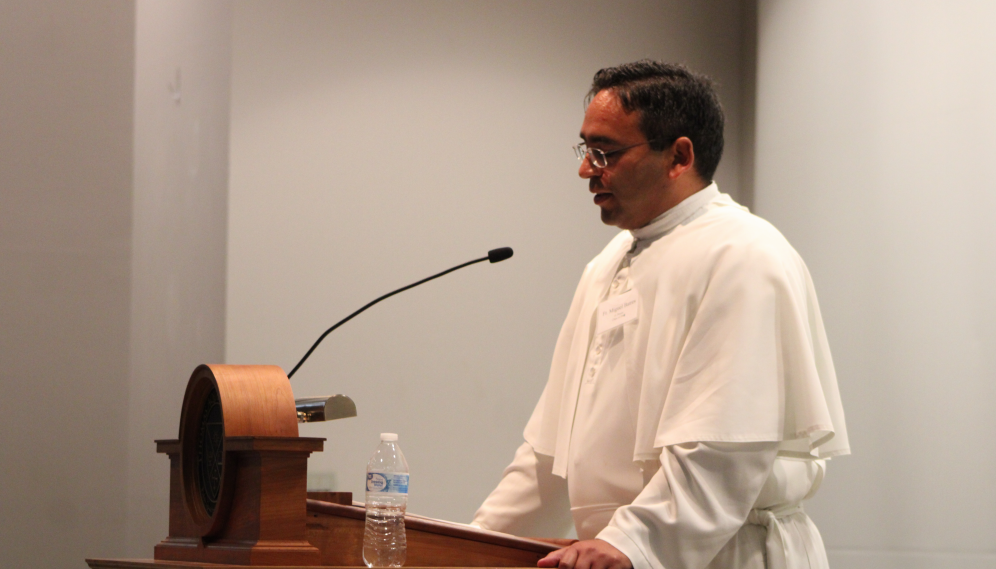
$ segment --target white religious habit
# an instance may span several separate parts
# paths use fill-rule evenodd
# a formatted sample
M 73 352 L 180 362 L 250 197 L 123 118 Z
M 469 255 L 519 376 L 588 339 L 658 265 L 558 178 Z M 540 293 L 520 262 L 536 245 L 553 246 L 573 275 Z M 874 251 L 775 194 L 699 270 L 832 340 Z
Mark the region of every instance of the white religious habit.
M 586 267 L 556 345 L 549 379 L 524 433 L 525 440 L 499 484 L 474 516 L 474 526 L 521 535 L 557 534 L 572 520 L 579 539 L 603 539 L 625 553 L 637 569 L 724 568 L 827 568 L 822 538 L 800 505 L 818 490 L 827 458 L 850 453 L 834 370 L 812 281 L 802 259 L 774 227 L 749 212 L 711 184 L 640 229 L 620 232 Z

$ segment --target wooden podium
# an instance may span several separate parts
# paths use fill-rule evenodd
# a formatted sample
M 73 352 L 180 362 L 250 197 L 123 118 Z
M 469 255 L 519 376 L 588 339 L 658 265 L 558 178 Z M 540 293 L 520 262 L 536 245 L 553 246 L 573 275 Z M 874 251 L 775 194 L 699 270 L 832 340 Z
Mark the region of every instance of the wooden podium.
M 152 567 L 209 568 L 259 566 L 279 567 L 361 566 L 365 509 L 352 503 L 348 494 L 307 493 L 307 460 L 310 453 L 322 450 L 324 439 L 298 437 L 298 415 L 289 381 L 283 370 L 275 366 L 200 365 L 188 381 L 181 414 L 178 440 L 156 440 L 157 451 L 168 456 L 170 464 L 169 535 L 154 548 L 154 560 L 118 560 L 86 559 L 92 569 L 127 569 Z M 535 567 L 538 560 L 564 544 L 521 538 L 406 514 L 407 567 Z

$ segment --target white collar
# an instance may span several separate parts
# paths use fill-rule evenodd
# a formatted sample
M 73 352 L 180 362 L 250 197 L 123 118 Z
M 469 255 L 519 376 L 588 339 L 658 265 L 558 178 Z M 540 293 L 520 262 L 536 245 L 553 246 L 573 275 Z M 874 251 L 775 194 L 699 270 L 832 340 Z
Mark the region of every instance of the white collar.
M 685 222 L 711 201 L 720 195 L 717 184 L 713 181 L 711 184 L 695 193 L 657 217 L 645 226 L 629 231 L 635 241 L 652 241 L 668 233 L 681 224 Z

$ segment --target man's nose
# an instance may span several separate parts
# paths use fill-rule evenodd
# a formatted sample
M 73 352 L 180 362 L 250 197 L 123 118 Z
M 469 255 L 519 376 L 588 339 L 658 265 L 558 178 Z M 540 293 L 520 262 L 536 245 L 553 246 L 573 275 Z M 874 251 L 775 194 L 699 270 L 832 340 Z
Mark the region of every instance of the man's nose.
M 581 178 L 588 179 L 599 175 L 599 170 L 592 165 L 590 156 L 586 154 L 581 160 L 578 173 Z

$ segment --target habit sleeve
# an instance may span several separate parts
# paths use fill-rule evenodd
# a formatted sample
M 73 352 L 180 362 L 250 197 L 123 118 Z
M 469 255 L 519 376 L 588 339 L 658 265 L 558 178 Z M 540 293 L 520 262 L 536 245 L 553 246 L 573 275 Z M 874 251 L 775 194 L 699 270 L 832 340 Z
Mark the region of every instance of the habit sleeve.
M 618 509 L 607 527 L 596 538 L 606 541 L 628 556 L 635 569 L 701 569 L 708 566 L 715 556 L 743 526 L 771 472 L 778 448 L 778 442 L 754 443 L 687 443 L 664 448 L 661 457 L 661 467 L 633 503 Z
M 572 525 L 566 480 L 552 474 L 552 457 L 536 453 L 529 443 L 523 443 L 518 449 L 512 462 L 504 471 L 502 479 L 475 514 L 472 524 L 481 528 L 529 537 L 564 537 Z

